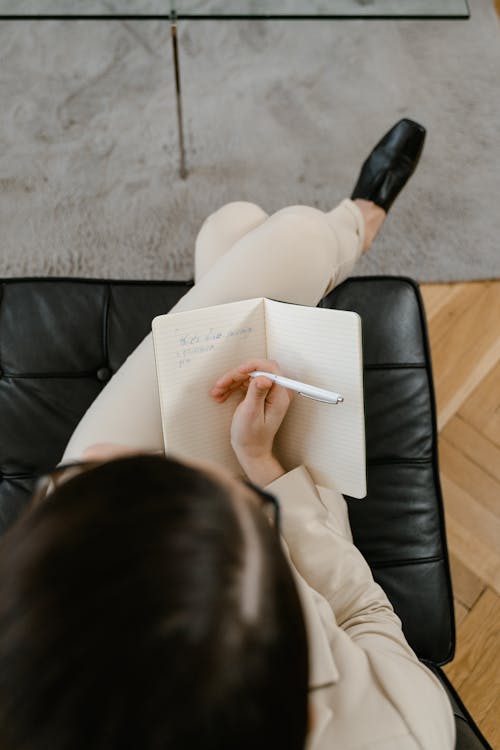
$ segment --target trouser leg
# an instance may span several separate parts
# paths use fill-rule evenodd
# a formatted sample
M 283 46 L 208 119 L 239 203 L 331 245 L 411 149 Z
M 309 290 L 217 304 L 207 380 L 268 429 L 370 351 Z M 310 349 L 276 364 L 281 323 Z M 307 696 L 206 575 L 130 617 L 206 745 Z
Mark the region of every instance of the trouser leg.
M 306 206 L 293 206 L 285 208 L 261 222 L 255 214 L 255 226 L 237 239 L 224 253 L 214 250 L 201 265 L 202 277 L 169 312 L 176 312 L 256 297 L 266 297 L 293 303 L 315 306 L 325 294 L 348 276 L 361 252 L 364 230 L 363 218 L 357 206 L 351 200 L 345 200 L 330 213 Z M 160 411 L 152 339 L 150 333 L 127 359 L 90 407 L 75 430 L 64 453 L 63 460 L 79 458 L 86 447 L 95 443 L 106 442 L 138 447 L 144 450 L 160 450 L 163 445 Z M 219 217 L 221 239 L 227 235 L 223 209 Z M 197 250 L 201 261 L 204 250 L 200 245 Z M 210 266 L 208 257 L 218 259 Z M 217 231 L 213 235 L 217 244 Z
M 204 222 L 198 234 L 195 245 L 194 264 L 194 280 L 197 284 L 201 279 L 224 254 L 228 252 L 235 243 L 246 234 L 261 225 L 268 218 L 268 214 L 260 207 L 254 203 L 239 201 L 226 204 L 209 216 Z

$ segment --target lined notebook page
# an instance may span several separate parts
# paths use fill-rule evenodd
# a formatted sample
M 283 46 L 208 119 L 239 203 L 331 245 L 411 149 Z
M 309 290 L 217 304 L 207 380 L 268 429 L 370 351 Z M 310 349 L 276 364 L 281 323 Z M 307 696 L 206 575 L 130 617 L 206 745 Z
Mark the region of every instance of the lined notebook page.
M 264 299 L 257 298 L 239 302 L 160 316 L 153 319 L 152 328 L 162 417 L 165 451 L 180 458 L 209 459 L 218 462 L 239 476 L 243 473 L 230 444 L 230 429 L 233 413 L 240 398 L 236 393 L 223 404 L 216 403 L 208 394 L 215 381 L 228 370 L 253 357 L 266 357 Z
M 335 405 L 317 402 L 296 394 L 275 441 L 276 454 L 288 471 L 300 464 L 305 464 L 317 484 L 357 497 L 365 497 L 366 491 L 365 443 L 362 370 L 361 321 L 357 313 L 279 303 L 265 299 L 268 357 L 277 360 L 284 376 L 340 393 L 345 402 Z

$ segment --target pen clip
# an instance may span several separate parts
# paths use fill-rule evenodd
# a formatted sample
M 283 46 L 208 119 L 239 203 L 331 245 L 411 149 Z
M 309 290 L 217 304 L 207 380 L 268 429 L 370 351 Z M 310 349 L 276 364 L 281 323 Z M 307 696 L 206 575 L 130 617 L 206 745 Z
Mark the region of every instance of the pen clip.
M 318 398 L 309 395 L 303 392 L 299 391 L 298 393 L 302 396 L 319 402 L 335 405 L 339 403 L 339 401 L 331 401 Z

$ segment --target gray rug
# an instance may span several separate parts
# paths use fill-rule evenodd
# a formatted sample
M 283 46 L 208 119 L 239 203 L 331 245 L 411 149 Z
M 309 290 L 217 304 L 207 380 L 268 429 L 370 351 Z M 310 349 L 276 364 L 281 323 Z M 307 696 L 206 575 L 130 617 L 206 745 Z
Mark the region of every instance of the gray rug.
M 181 22 L 180 45 L 189 174 L 187 181 L 179 179 L 173 72 L 168 23 L 156 22 L 1 22 L 0 32 L 0 276 L 49 275 L 152 279 L 191 278 L 194 238 L 205 216 L 227 201 L 239 199 L 258 202 L 270 213 L 288 204 L 307 203 L 327 210 L 350 193 L 364 158 L 381 135 L 398 119 L 407 115 L 428 126 L 428 140 L 419 168 L 394 206 L 385 227 L 368 255 L 358 265 L 357 274 L 388 273 L 409 275 L 424 283 L 500 277 L 500 92 L 500 31 L 491 0 L 471 0 L 471 21 Z

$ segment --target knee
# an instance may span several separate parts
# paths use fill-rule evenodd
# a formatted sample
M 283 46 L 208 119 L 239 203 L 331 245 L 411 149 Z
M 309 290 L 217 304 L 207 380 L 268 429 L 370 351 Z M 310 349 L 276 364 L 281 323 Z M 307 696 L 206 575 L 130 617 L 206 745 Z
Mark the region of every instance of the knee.
M 227 227 L 229 226 L 256 225 L 262 222 L 268 216 L 261 207 L 254 203 L 245 201 L 235 201 L 225 204 L 206 218 L 202 226 L 200 231 L 209 226 L 211 230 L 219 226 Z
M 325 213 L 319 209 L 311 206 L 303 205 L 291 205 L 277 211 L 271 217 L 272 219 L 277 218 L 281 220 L 285 217 L 294 217 L 299 219 L 303 219 L 306 223 L 309 219 L 313 221 L 324 221 Z
M 294 210 L 294 206 L 277 212 L 268 219 L 263 230 L 267 236 L 267 240 L 265 244 L 268 262 L 274 261 L 279 264 L 284 264 L 289 270 L 293 267 L 295 273 L 307 273 L 313 266 L 318 273 L 328 275 L 332 261 L 335 257 L 332 247 L 335 243 L 335 239 L 331 231 L 327 226 L 322 212 L 313 213 Z
M 275 213 L 268 219 L 267 226 L 282 240 L 293 246 L 299 246 L 307 243 L 312 251 L 311 242 L 323 244 L 325 232 L 324 231 L 324 215 L 318 209 L 304 210 L 309 208 L 304 206 L 290 206 Z
M 216 255 L 226 252 L 235 242 L 249 232 L 262 224 L 268 216 L 258 205 L 248 202 L 236 201 L 227 204 L 208 216 L 197 235 L 195 246 L 197 255 L 201 252 L 201 248 L 215 248 Z

